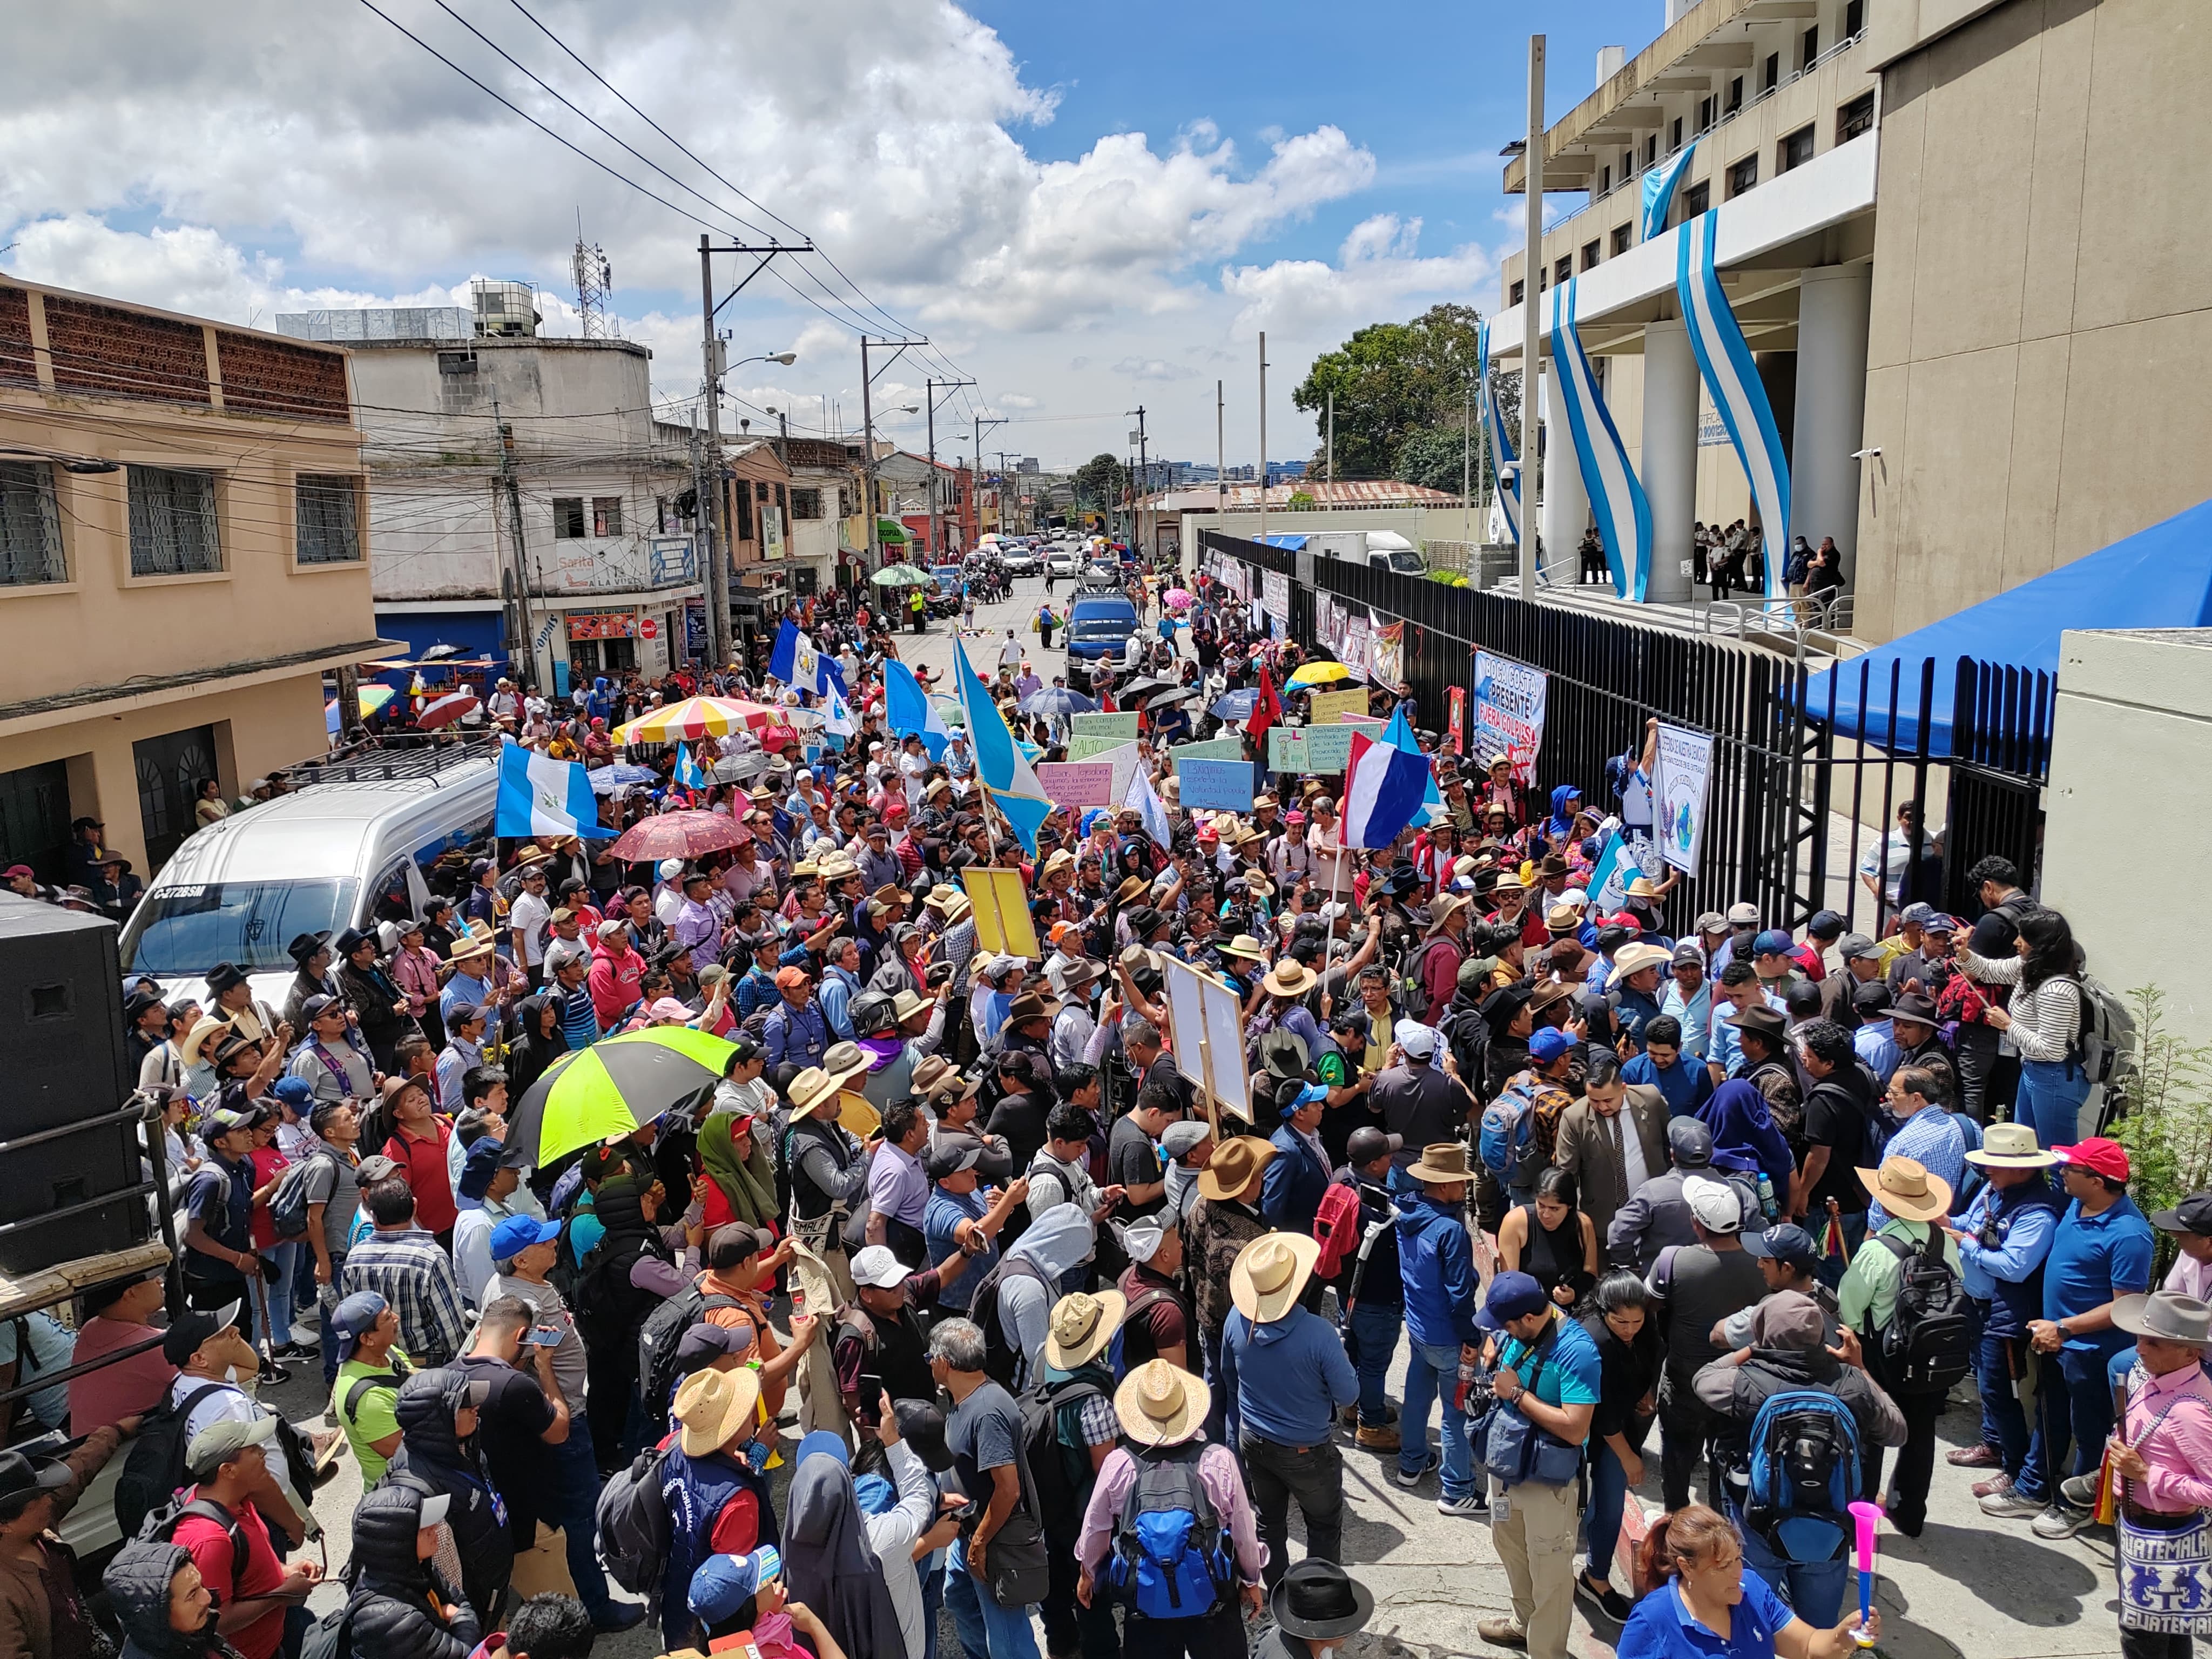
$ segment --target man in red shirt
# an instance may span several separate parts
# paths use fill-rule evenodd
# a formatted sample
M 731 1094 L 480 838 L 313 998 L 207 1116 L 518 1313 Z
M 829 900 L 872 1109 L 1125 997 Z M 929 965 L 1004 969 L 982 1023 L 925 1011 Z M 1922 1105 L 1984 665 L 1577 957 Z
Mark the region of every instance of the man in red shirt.
M 640 983 L 645 967 L 644 959 L 629 945 L 628 924 L 624 921 L 604 921 L 598 927 L 592 944 L 592 960 L 587 977 L 588 992 L 602 1029 L 613 1030 L 640 1000 Z
M 187 1470 L 196 1483 L 185 1494 L 185 1509 L 173 1528 L 173 1540 L 190 1553 L 217 1608 L 217 1632 L 245 1659 L 272 1659 L 285 1644 L 288 1620 L 295 1617 L 304 1630 L 307 1599 L 322 1575 L 317 1564 L 305 1561 L 288 1570 L 275 1552 L 265 1523 L 247 1493 L 264 1480 L 266 1446 L 276 1431 L 276 1417 L 264 1415 L 251 1424 L 229 1419 L 213 1424 L 193 1437 L 187 1449 Z

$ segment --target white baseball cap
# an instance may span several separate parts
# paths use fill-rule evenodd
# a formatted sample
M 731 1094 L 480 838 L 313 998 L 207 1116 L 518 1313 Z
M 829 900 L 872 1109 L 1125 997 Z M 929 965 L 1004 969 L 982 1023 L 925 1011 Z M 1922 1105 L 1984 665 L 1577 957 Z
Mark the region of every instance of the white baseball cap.
M 1686 1176 L 1683 1183 L 1684 1198 L 1694 1217 L 1707 1231 L 1717 1234 L 1735 1234 L 1742 1225 L 1741 1202 L 1735 1188 L 1723 1181 L 1700 1175 Z
M 908 1271 L 888 1246 L 871 1244 L 851 1257 L 850 1271 L 855 1285 L 885 1290 L 895 1289 L 903 1285 L 909 1276 Z

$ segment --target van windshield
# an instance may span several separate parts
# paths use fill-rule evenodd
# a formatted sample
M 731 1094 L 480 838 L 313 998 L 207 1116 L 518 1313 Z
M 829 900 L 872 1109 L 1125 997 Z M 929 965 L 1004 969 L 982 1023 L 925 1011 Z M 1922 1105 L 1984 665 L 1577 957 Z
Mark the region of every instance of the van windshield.
M 266 882 L 190 884 L 156 888 L 139 904 L 120 940 L 120 956 L 126 971 L 167 976 L 204 974 L 221 962 L 230 962 L 248 971 L 288 969 L 294 965 L 284 947 L 301 933 L 341 930 L 353 921 L 358 883 L 348 878 Z

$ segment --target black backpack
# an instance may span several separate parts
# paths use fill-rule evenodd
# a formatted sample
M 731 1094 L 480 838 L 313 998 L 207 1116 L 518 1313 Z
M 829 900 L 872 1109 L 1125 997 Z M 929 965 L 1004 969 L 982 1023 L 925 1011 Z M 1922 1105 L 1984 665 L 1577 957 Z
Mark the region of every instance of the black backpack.
M 573 1304 L 580 1335 L 589 1347 L 613 1352 L 633 1341 L 660 1297 L 632 1284 L 629 1270 L 647 1253 L 641 1241 L 624 1239 L 639 1246 L 618 1255 L 608 1249 L 611 1237 L 603 1237 L 584 1257 L 579 1275 L 577 1300 Z
M 1028 1258 L 1008 1255 L 994 1264 L 976 1285 L 970 1304 L 969 1316 L 983 1336 L 986 1349 L 985 1369 L 988 1375 L 1005 1387 L 1012 1388 L 1021 1358 L 1000 1316 L 999 1307 L 1000 1291 L 1006 1276 L 1026 1277 L 1045 1286 L 1049 1293 L 1054 1289 L 1042 1270 Z
M 669 1504 L 662 1486 L 665 1449 L 649 1447 L 641 1451 L 626 1468 L 619 1469 L 605 1481 L 594 1508 L 598 1552 L 608 1576 L 623 1589 L 634 1594 L 658 1594 L 665 1573 L 672 1538 Z
M 650 1312 L 639 1333 L 638 1376 L 648 1437 L 657 1440 L 666 1430 L 671 1392 L 675 1381 L 678 1351 L 685 1334 L 711 1311 L 743 1306 L 738 1298 L 720 1293 L 708 1294 L 696 1282 Z
M 1971 1368 L 1977 1322 L 1958 1273 L 1950 1266 L 1944 1254 L 1946 1233 L 1931 1224 L 1922 1249 L 1884 1233 L 1878 1239 L 1897 1259 L 1901 1277 L 1892 1316 L 1876 1334 L 1882 1357 L 1882 1381 L 1891 1390 L 1911 1393 L 1940 1393 L 1966 1376 Z
M 211 1520 L 226 1533 L 233 1553 L 232 1582 L 226 1601 L 235 1601 L 246 1568 L 248 1547 L 242 1523 L 226 1508 L 210 1499 L 200 1498 L 185 1503 L 174 1494 L 144 1516 L 134 1536 L 140 1541 L 173 1542 L 175 1528 L 183 1519 L 191 1516 Z
M 1107 1394 L 1096 1383 L 1079 1376 L 1041 1383 L 1019 1397 L 1024 1452 L 1047 1531 L 1056 1540 L 1073 1541 L 1080 1522 L 1091 1474 L 1087 1455 L 1066 1445 L 1059 1434 L 1060 1408 Z M 1083 1457 L 1080 1477 L 1073 1464 L 1074 1456 Z
M 171 1509 L 175 1494 L 190 1483 L 186 1462 L 186 1423 L 191 1411 L 208 1395 L 228 1385 L 211 1381 L 190 1392 L 179 1401 L 169 1392 L 143 1415 L 138 1432 L 133 1438 L 114 1492 L 114 1509 L 118 1528 L 125 1538 L 137 1538 L 151 1516 Z

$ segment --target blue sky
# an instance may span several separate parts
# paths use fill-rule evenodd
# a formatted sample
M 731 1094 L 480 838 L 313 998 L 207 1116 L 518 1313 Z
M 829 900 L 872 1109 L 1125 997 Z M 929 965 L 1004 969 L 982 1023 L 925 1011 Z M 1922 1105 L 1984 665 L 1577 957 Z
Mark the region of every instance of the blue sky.
M 1231 458 L 1253 458 L 1255 335 L 1268 331 L 1270 449 L 1278 459 L 1308 453 L 1312 423 L 1289 403 L 1309 361 L 1364 323 L 1411 315 L 1442 298 L 1493 306 L 1496 254 L 1513 239 L 1498 149 L 1523 125 L 1527 32 L 1547 31 L 1553 117 L 1589 92 L 1599 46 L 1643 46 L 1661 26 L 1663 0 L 1437 4 L 1135 1 L 1109 9 L 976 0 L 964 12 L 927 0 L 812 0 L 809 6 L 706 14 L 683 0 L 526 0 L 536 15 L 724 175 L 818 239 L 870 295 L 937 342 L 934 364 L 901 364 L 878 384 L 878 406 L 918 401 L 923 376 L 954 362 L 981 383 L 958 402 L 1013 418 L 991 441 L 1062 465 L 1121 445 L 1127 410 L 1144 401 L 1164 453 L 1211 456 L 1214 379 L 1227 380 Z M 674 399 L 696 389 L 696 222 L 652 203 L 528 127 L 365 9 L 342 0 L 207 0 L 186 8 L 85 0 L 40 15 L 0 64 L 0 266 L 34 279 L 242 322 L 317 306 L 444 302 L 478 274 L 537 282 L 552 331 L 574 332 L 565 271 L 578 214 L 613 258 L 622 330 L 653 347 L 655 392 Z M 854 332 L 764 282 L 730 310 L 735 357 L 796 346 L 792 369 L 748 371 L 734 398 L 853 427 L 860 404 Z M 729 195 L 617 105 L 505 0 L 452 0 L 453 9 L 644 152 L 727 204 Z M 689 210 L 697 203 L 565 113 L 429 0 L 379 3 L 484 82 Z M 301 77 L 290 67 L 308 59 L 350 66 L 343 77 Z M 883 429 L 918 446 L 922 422 L 891 415 Z

